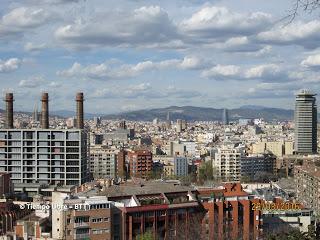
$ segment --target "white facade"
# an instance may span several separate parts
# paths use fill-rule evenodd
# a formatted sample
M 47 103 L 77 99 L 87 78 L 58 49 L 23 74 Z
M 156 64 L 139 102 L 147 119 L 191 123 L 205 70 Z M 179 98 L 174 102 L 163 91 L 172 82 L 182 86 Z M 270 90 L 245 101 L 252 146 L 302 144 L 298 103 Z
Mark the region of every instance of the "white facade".
M 196 143 L 192 141 L 182 141 L 184 142 L 180 142 L 185 146 L 185 152 L 190 156 L 195 155 L 196 153 Z
M 239 181 L 241 177 L 241 159 L 244 155 L 244 152 L 242 148 L 235 148 L 231 146 L 222 146 L 222 148 L 218 148 L 218 150 L 215 154 L 215 158 L 213 160 L 213 166 L 217 171 L 219 176 L 222 180 L 231 181 Z
M 9 172 L 13 183 L 26 183 L 24 184 L 40 183 L 52 185 L 58 184 L 65 185 L 80 185 L 88 180 L 87 151 L 87 134 L 82 130 L 78 129 L 62 130 L 40 129 L 5 129 L 0 131 L 0 172 Z
M 262 216 L 264 224 L 265 224 L 272 230 L 276 229 L 277 228 L 281 229 L 282 226 L 288 226 L 288 225 L 293 228 L 297 228 L 302 232 L 308 232 L 308 228 L 310 224 L 314 226 L 315 218 L 312 210 L 304 209 L 301 210 L 291 211 L 281 211 L 277 212 L 275 211 L 267 212 L 269 211 L 264 211 Z

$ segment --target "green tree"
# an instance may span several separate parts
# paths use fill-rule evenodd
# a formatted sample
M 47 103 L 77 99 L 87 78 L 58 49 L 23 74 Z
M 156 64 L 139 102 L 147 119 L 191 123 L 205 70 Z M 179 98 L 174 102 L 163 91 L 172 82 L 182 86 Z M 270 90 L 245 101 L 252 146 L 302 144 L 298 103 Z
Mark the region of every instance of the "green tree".
M 242 176 L 241 178 L 241 182 L 246 183 L 250 183 L 251 181 L 251 180 L 250 176 L 244 175 L 246 176 Z
M 310 227 L 309 230 L 309 232 L 301 232 L 297 229 L 293 229 L 288 231 L 284 231 L 279 233 L 275 233 L 269 234 L 263 239 L 270 240 L 316 240 L 316 236 L 314 231 L 315 230 Z
M 208 162 L 204 162 L 200 165 L 198 174 L 199 174 L 198 178 L 200 183 L 202 183 L 209 180 L 213 180 L 213 169 L 212 162 L 210 161 L 206 161 Z
M 148 231 L 144 233 L 145 234 L 139 235 L 135 238 L 137 239 L 135 240 L 152 240 L 154 239 L 153 236 L 152 232 Z

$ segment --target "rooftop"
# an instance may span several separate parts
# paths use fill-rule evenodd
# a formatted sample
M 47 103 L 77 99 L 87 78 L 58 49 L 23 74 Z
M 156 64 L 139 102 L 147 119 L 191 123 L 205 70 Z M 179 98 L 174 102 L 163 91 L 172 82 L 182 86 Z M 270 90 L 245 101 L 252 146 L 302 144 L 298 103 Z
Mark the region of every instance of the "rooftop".
M 296 168 L 303 171 L 307 172 L 309 176 L 310 175 L 320 179 L 320 167 L 318 167 L 313 164 L 306 164 L 308 165 L 296 166 L 294 167 Z
M 162 181 L 148 181 L 146 182 L 137 183 L 131 182 L 126 182 L 125 184 L 117 185 L 110 186 L 100 193 L 100 195 L 104 195 L 110 197 L 122 196 L 137 195 L 155 194 L 160 193 L 186 192 L 194 190 L 193 188 L 185 186 L 181 186 L 180 184 L 164 182 Z

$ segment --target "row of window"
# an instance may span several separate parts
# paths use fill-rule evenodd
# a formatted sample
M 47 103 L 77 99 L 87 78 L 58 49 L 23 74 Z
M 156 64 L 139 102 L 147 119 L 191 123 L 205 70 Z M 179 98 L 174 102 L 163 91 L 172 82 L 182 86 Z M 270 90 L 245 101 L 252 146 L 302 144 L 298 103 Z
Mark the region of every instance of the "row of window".
M 110 220 L 110 218 L 106 217 L 107 218 L 92 218 L 92 220 L 90 220 L 94 223 L 107 222 L 111 221 Z
M 77 132 L 38 132 L 37 138 L 40 139 L 55 139 L 64 140 L 65 138 L 69 140 L 78 140 L 79 138 L 79 133 Z M 17 131 L 15 132 L 0 132 L 0 139 L 21 139 L 22 135 L 22 133 L 21 131 Z M 24 132 L 23 133 L 23 138 L 26 139 L 35 139 L 35 132 L 31 131 L 26 131 Z
M 74 220 L 75 223 L 88 223 L 90 221 L 90 217 L 88 216 L 84 216 L 80 217 L 76 217 Z M 91 222 L 93 223 L 110 222 L 110 218 L 108 217 L 103 218 L 99 217 L 100 218 L 91 218 Z M 67 222 L 70 223 L 70 219 L 68 219 Z
M 110 231 L 110 229 L 105 229 L 107 228 L 103 229 L 92 229 L 92 234 L 100 234 L 109 233 Z

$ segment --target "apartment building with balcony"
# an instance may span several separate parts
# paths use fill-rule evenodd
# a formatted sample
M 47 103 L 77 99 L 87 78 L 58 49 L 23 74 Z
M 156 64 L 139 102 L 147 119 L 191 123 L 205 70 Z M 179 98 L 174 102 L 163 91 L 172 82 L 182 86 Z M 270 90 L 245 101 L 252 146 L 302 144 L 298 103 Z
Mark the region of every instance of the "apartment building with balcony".
M 212 163 L 214 168 L 216 169 L 218 173 L 218 177 L 224 181 L 239 181 L 241 178 L 241 158 L 245 157 L 244 156 L 244 151 L 242 150 L 244 149 L 232 147 L 234 146 L 223 145 L 220 149 L 219 147 L 218 150 L 215 154 L 215 158 L 214 158 Z
M 245 156 L 241 158 L 241 176 L 246 176 L 252 178 L 253 178 L 258 174 L 264 173 L 275 174 L 276 172 L 276 158 L 274 155 L 270 154 L 250 154 L 252 155 Z
M 80 185 L 88 180 L 87 152 L 87 137 L 86 132 L 80 129 L 61 130 L 47 129 L 0 129 L 0 172 L 5 172 L 10 173 L 12 182 L 15 183 L 31 184 L 64 185 Z
M 202 239 L 242 239 L 246 240 L 253 239 L 259 239 L 259 237 L 262 233 L 263 222 L 261 217 L 263 212 L 257 210 L 253 210 L 253 204 L 261 203 L 261 199 L 252 199 L 242 188 L 241 183 L 226 183 L 223 187 L 217 188 L 202 188 L 198 189 L 198 199 L 206 211 L 206 213 L 202 221 Z
M 116 177 L 117 173 L 117 159 L 119 151 L 118 149 L 113 149 L 105 147 L 100 145 L 101 146 L 94 146 L 90 147 L 90 172 L 93 176 L 94 179 L 98 179 L 107 178 L 112 179 Z
M 295 189 L 297 200 L 301 203 L 306 207 L 314 210 L 315 215 L 318 217 L 320 214 L 320 203 L 319 199 L 320 193 L 320 168 L 312 163 L 306 163 L 301 166 L 294 166 L 294 179 Z
M 128 155 L 127 155 L 129 163 L 130 169 L 130 176 L 132 177 L 147 178 L 148 174 L 152 173 L 152 161 L 153 163 L 152 157 L 152 153 L 148 150 L 135 150 L 137 151 L 128 152 Z
M 114 203 L 109 201 L 106 197 L 100 196 L 91 196 L 93 197 L 80 196 L 74 197 L 64 193 L 54 192 L 52 196 L 53 200 L 52 211 L 52 235 L 53 239 L 76 240 L 85 239 L 98 240 L 102 239 L 109 240 L 114 240 L 119 239 L 120 230 L 119 221 L 117 225 L 117 219 L 113 219 Z M 59 209 L 59 206 L 65 208 L 65 210 Z M 117 228 L 118 229 L 113 229 L 113 225 Z

